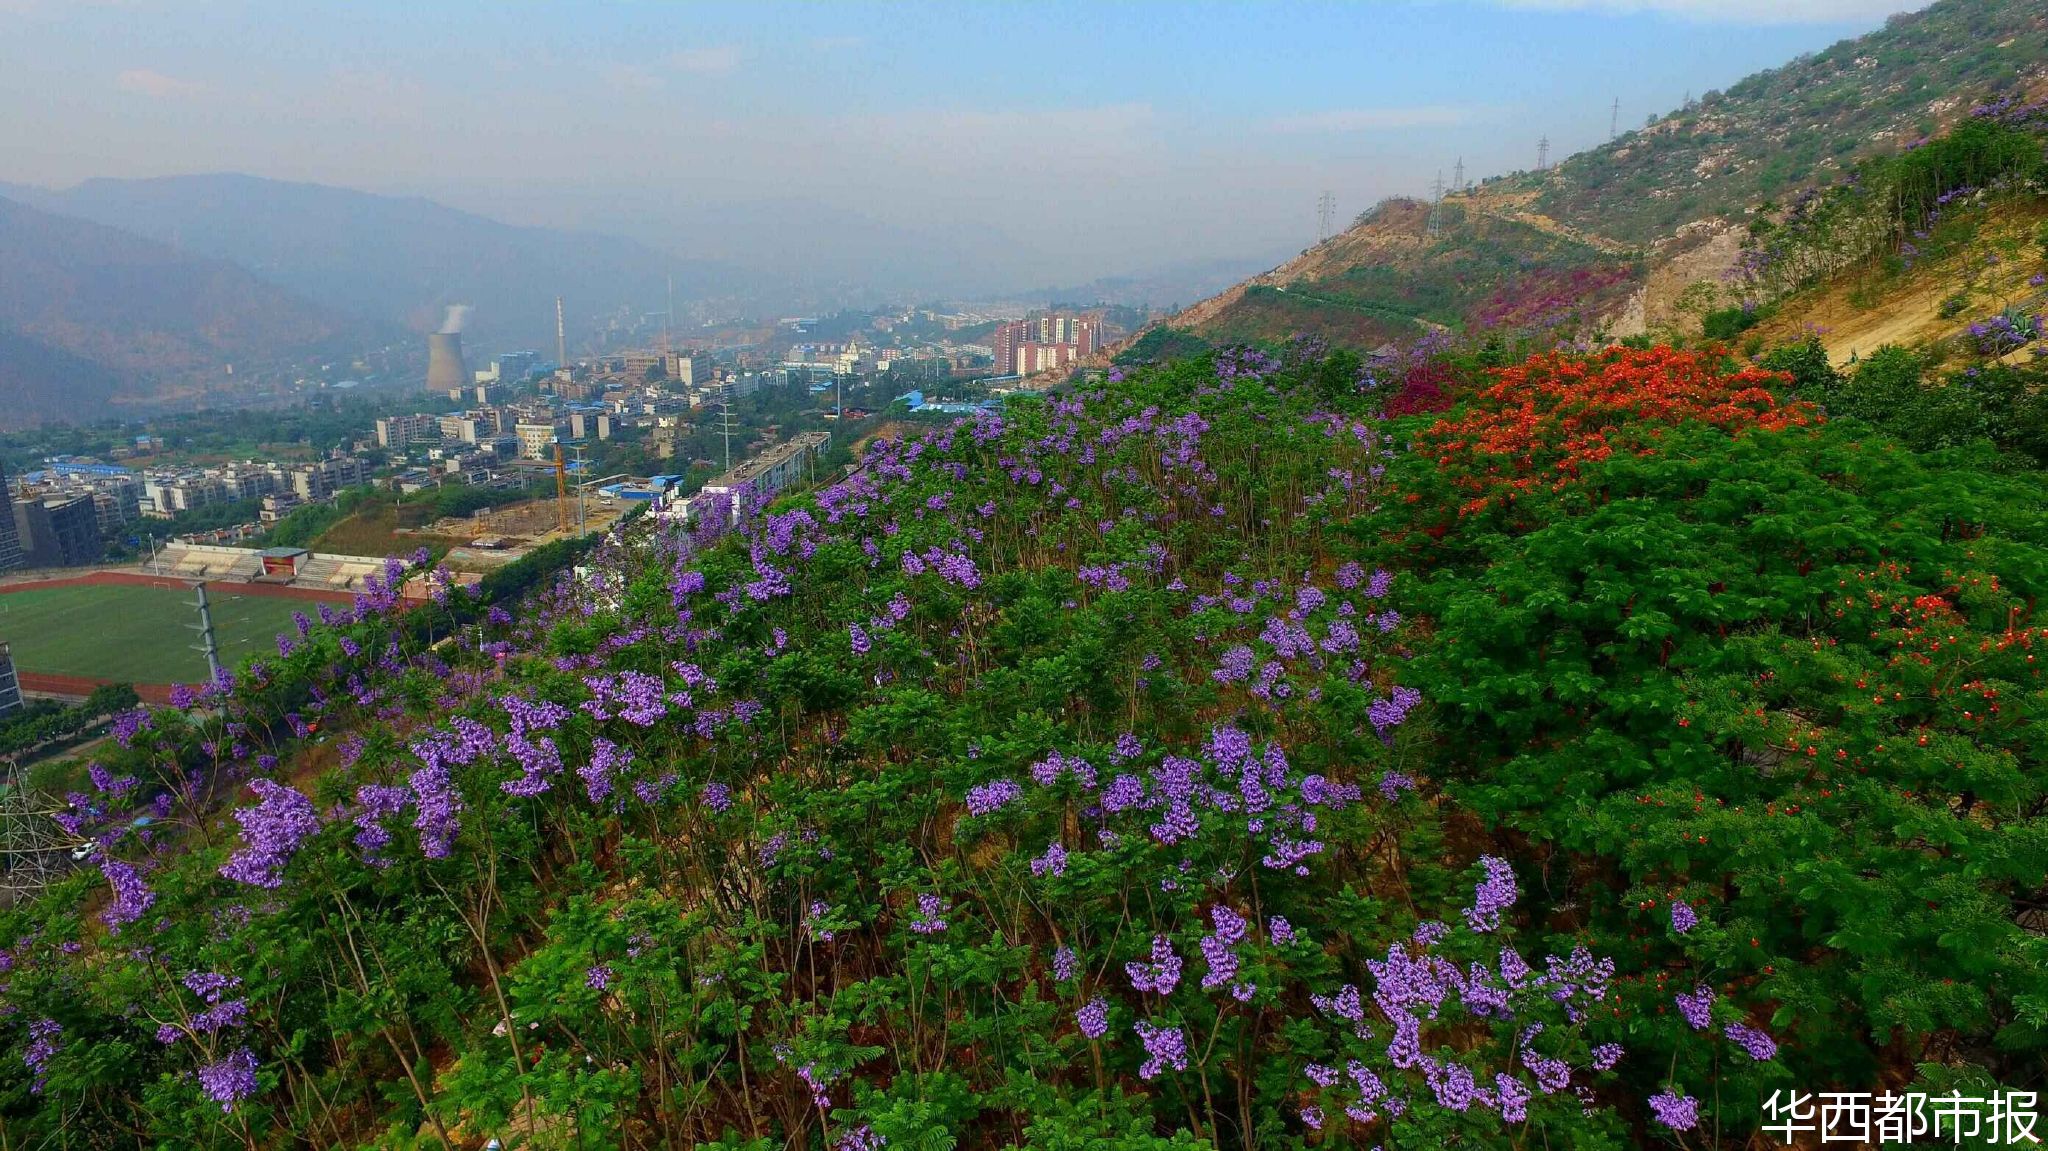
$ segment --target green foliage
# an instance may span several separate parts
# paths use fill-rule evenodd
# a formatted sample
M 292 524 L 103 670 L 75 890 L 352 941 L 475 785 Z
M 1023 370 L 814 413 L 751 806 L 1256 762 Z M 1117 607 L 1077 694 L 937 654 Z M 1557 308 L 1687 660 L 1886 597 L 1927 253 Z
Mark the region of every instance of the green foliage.
M 1732 341 L 1759 322 L 1761 318 L 1756 308 L 1731 307 L 1707 312 L 1702 319 L 1702 335 L 1708 340 Z
M 1894 346 L 1882 347 L 1845 374 L 1833 370 L 1818 340 L 1776 349 L 1764 359 L 1765 366 L 1792 372 L 1798 393 L 1823 405 L 1832 414 L 1867 422 L 1916 450 L 1929 451 L 1987 443 L 2004 455 L 2001 467 L 2048 467 L 2048 393 L 2038 368 L 1997 364 L 1974 366 L 1942 376 L 1923 354 Z
M 1550 899 L 1590 922 L 1610 948 L 1633 940 L 1680 991 L 1697 980 L 1770 1005 L 1791 1077 L 1766 1065 L 1722 1081 L 1723 1096 L 1756 1099 L 1785 1082 L 1866 1082 L 1887 1066 L 1893 1035 L 1967 1035 L 1972 1056 L 2002 1081 L 2028 1074 L 2048 1050 L 2038 1006 L 2048 987 L 2042 939 L 2020 925 L 2047 857 L 2037 832 L 2048 793 L 2035 713 L 2047 703 L 2035 654 L 2048 635 L 2027 625 L 2028 607 L 2048 586 L 2048 486 L 2038 476 L 1995 477 L 1981 453 L 1918 457 L 1851 420 L 1812 431 L 1681 434 L 1648 456 L 1617 454 L 1564 493 L 1519 501 L 1510 517 L 1471 524 L 1415 553 L 1434 568 L 1408 605 L 1437 619 L 1438 635 L 1403 675 L 1441 702 L 1451 792 L 1493 827 L 1528 840 L 1552 862 Z M 1459 498 L 1416 460 L 1399 480 L 1441 509 Z M 1704 922 L 1683 938 L 1667 930 L 1667 909 L 1686 901 Z M 1623 997 L 1623 1011 L 1658 1005 L 1663 974 Z M 1661 1041 L 1639 1024 L 1637 1044 Z
M 1193 358 L 1211 351 L 1213 346 L 1208 341 L 1189 331 L 1159 325 L 1148 329 L 1114 358 L 1116 363 L 1128 366 Z
M 38 746 L 76 736 L 99 723 L 114 712 L 135 706 L 138 699 L 132 686 L 125 684 L 108 684 L 95 688 L 84 702 L 70 707 L 48 699 L 32 701 L 22 710 L 0 722 L 0 755 L 14 756 Z
M 1403 452 L 1438 416 L 1385 419 L 1353 356 L 1229 349 L 870 447 L 852 478 L 748 511 L 738 532 L 634 518 L 604 539 L 553 544 L 445 599 L 318 625 L 241 669 L 233 688 L 125 731 L 64 813 L 102 854 L 35 900 L 1 910 L 0 1123 L 25 1145 L 115 1146 L 470 1145 L 493 1136 L 528 1146 L 1196 1148 L 1348 1145 L 1621 1148 L 1663 1140 L 1639 1101 L 1668 1088 L 1699 1100 L 1705 1124 L 1686 1143 L 1746 1144 L 1773 1089 L 1812 1084 L 2027 1082 L 2048 1054 L 2048 955 L 2035 928 L 2048 796 L 2034 605 L 2048 588 L 2048 482 L 1971 445 L 1920 455 L 1843 410 L 1930 401 L 1918 362 L 1885 352 L 1843 377 L 1812 342 L 1769 358 L 1838 418 L 1815 428 L 1727 416 L 1771 407 L 1776 377 L 1740 375 L 1741 398 L 1686 393 L 1674 354 L 1554 358 L 1529 387 L 1620 362 L 1568 444 L 1509 445 L 1526 394 L 1469 380 L 1517 353 L 1507 336 L 1423 364 L 1456 419 L 1489 409 L 1515 479 L 1564 451 L 1572 474 L 1474 504 L 1468 463 Z M 1529 1090 L 1526 1121 L 1458 1102 L 1451 1069 Z M 1404 1101 L 1354 1124 L 1355 1061 Z M 1704 1032 L 1674 1014 L 1675 991 L 1716 991 Z M 1777 1055 L 1753 1061 L 1726 1031 L 1738 1022 L 1771 1034 Z M 245 1047 L 255 1071 L 223 1107 L 220 1068 Z M 1163 949 L 1186 968 L 1164 990 L 1147 970 Z

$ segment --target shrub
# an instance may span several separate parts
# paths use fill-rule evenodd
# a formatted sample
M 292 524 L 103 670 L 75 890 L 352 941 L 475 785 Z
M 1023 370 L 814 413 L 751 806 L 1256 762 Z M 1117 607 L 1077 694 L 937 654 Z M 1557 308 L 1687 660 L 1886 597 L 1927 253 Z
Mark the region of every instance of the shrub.
M 1702 321 L 1702 335 L 1708 340 L 1732 341 L 1759 322 L 1761 317 L 1753 306 L 1741 306 L 1711 311 L 1705 314 Z

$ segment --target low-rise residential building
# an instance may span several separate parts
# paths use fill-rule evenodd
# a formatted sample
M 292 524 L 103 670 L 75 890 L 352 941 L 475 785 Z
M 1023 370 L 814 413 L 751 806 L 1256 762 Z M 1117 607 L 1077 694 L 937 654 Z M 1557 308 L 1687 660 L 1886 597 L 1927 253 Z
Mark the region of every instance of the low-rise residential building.
M 295 496 L 287 493 L 277 493 L 262 497 L 259 513 L 259 521 L 266 524 L 272 524 L 288 516 L 303 503 Z
M 536 460 L 552 459 L 554 446 L 564 429 L 553 420 L 543 422 L 520 422 L 513 428 L 519 444 L 519 454 L 521 458 Z
M 765 499 L 805 478 L 816 460 L 830 445 L 831 433 L 816 431 L 802 433 L 747 460 L 708 482 L 684 504 L 685 517 L 694 518 L 703 509 L 721 507 L 737 522 L 750 499 Z
M 600 411 L 572 410 L 568 415 L 569 438 L 580 440 L 590 439 L 609 440 L 612 435 L 612 420 L 609 413 Z
M 442 438 L 441 417 L 429 414 L 382 416 L 375 421 L 375 435 L 378 446 L 388 450 L 401 450 L 411 443 L 426 440 L 437 441 Z

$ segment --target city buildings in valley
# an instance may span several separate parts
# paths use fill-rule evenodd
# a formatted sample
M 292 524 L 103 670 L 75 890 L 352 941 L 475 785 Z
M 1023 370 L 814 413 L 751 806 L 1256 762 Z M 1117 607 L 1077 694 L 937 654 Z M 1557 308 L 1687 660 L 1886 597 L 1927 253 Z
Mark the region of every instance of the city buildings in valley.
M 1047 312 L 999 325 L 989 340 L 995 368 L 1001 374 L 1028 375 L 1071 366 L 1093 355 L 1098 349 L 1100 334 L 1099 322 L 1095 318 L 1062 313 Z

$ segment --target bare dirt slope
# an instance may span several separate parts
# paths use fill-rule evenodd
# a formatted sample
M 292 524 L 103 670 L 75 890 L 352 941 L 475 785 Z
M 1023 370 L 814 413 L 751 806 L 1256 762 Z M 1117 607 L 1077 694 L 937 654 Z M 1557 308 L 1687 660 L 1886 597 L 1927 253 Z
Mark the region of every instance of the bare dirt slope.
M 2041 265 L 2037 234 L 2048 217 L 2048 203 L 2000 209 L 1966 249 L 1880 285 L 1854 275 L 1844 276 L 1820 290 L 1790 298 L 1770 320 L 1752 330 L 1770 343 L 1796 338 L 1810 330 L 1818 335 L 1836 364 L 1867 355 L 1886 345 L 1912 346 L 1936 343 L 1962 336 L 1970 325 L 2006 307 L 2039 302 L 2044 292 L 2028 282 Z M 1943 302 L 1960 294 L 1968 302 L 1951 317 L 1941 316 Z

